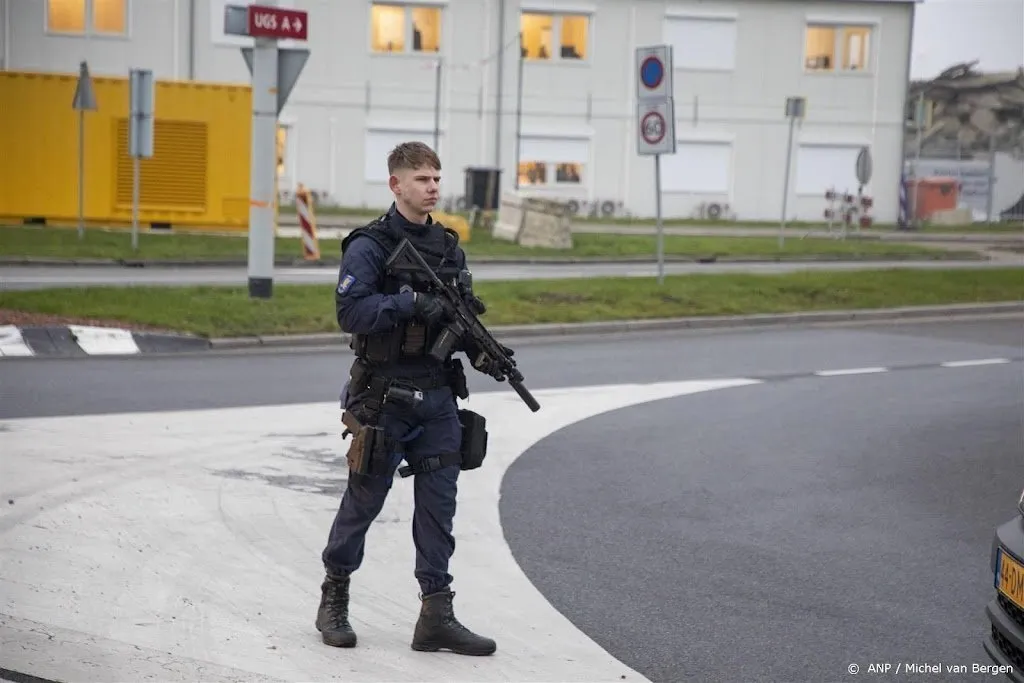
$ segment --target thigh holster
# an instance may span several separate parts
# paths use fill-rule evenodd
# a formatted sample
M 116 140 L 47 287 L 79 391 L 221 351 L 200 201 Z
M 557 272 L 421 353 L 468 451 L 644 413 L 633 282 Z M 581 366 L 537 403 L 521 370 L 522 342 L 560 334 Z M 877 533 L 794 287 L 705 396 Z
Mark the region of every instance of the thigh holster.
M 458 413 L 458 418 L 462 427 L 462 433 L 460 451 L 452 453 L 444 453 L 434 456 L 419 459 L 413 464 L 399 468 L 398 473 L 402 478 L 417 474 L 426 473 L 459 464 L 461 470 L 472 470 L 481 466 L 486 455 L 487 443 L 486 418 L 472 411 L 461 409 Z
M 344 411 L 342 415 L 342 421 L 346 428 L 343 434 L 343 439 L 350 434 L 354 437 L 346 455 L 350 470 L 354 473 L 364 475 L 380 475 L 385 474 L 392 459 L 392 455 L 396 445 L 394 439 L 390 438 L 380 426 L 361 423 L 351 411 Z

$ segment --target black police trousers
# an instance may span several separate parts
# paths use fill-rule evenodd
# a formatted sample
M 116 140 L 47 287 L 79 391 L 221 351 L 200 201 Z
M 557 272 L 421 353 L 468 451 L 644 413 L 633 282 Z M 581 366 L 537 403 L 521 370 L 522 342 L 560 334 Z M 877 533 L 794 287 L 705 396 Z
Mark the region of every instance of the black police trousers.
M 416 552 L 415 575 L 423 595 L 431 594 L 448 586 L 453 580 L 447 569 L 454 551 L 453 520 L 456 510 L 457 481 L 460 471 L 458 464 L 432 471 L 412 475 L 414 491 L 412 535 Z M 380 512 L 393 483 L 393 477 L 402 456 L 397 455 L 387 476 L 361 475 L 349 471 L 347 484 L 322 554 L 322 560 L 327 573 L 345 577 L 358 569 L 363 561 L 366 532 Z M 404 460 L 413 467 L 420 459 L 459 451 L 462 431 L 452 390 L 448 387 L 424 391 L 420 405 L 385 404 L 378 425 L 390 436 L 403 442 Z

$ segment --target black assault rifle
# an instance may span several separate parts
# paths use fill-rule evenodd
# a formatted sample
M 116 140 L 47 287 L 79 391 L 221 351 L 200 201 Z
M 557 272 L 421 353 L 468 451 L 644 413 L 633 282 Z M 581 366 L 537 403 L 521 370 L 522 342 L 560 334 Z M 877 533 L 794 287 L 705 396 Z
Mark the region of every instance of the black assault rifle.
M 506 379 L 519 396 L 534 413 L 541 407 L 523 383 L 524 378 L 517 368 L 514 360 L 507 355 L 502 347 L 479 321 L 475 313 L 464 300 L 462 294 L 454 285 L 443 282 L 429 266 L 408 239 L 403 239 L 386 261 L 386 269 L 397 275 L 406 275 L 426 285 L 431 293 L 437 297 L 444 309 L 450 323 L 440 332 L 428 354 L 438 360 L 444 360 L 449 356 L 458 341 L 467 336 L 479 350 L 497 362 L 498 369 L 493 376 L 498 382 Z

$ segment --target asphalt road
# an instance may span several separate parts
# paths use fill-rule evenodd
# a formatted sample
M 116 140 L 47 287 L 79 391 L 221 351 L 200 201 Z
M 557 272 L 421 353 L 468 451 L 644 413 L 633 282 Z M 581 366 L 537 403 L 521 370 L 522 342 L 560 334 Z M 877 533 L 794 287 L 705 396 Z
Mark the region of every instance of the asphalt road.
M 1024 317 L 1012 315 L 955 322 L 889 322 L 765 329 L 700 330 L 610 334 L 558 338 L 502 339 L 513 346 L 528 389 L 730 377 L 776 377 L 835 367 L 909 366 L 994 356 L 1024 358 Z M 156 357 L 5 358 L 0 365 L 0 418 L 190 409 L 328 401 L 337 398 L 353 358 L 346 346 L 334 345 L 323 349 L 214 351 Z M 512 390 L 472 371 L 469 377 L 470 391 Z
M 988 563 L 993 527 L 1013 515 L 1022 477 L 1024 319 L 1019 316 L 975 321 L 892 323 L 739 331 L 685 331 L 514 343 L 529 388 L 543 388 L 737 377 L 760 378 L 764 383 L 655 402 L 607 413 L 570 426 L 538 442 L 513 464 L 502 484 L 501 516 L 507 542 L 530 580 L 567 618 L 624 663 L 655 681 L 805 681 L 882 680 L 866 672 L 868 662 L 988 663 L 980 643 L 986 628 L 983 608 L 992 591 Z M 315 351 L 231 352 L 156 358 L 9 359 L 0 364 L 0 418 L 303 403 L 335 399 L 352 356 L 345 349 Z M 1008 363 L 941 367 L 940 363 L 1001 358 Z M 494 382 L 474 374 L 471 390 L 493 390 Z M 816 372 L 850 369 L 869 374 L 818 376 Z M 973 680 L 977 677 L 935 675 L 927 680 Z M 863 667 L 856 680 L 845 673 L 850 662 Z
M 150 285 L 155 286 L 207 285 L 244 286 L 248 280 L 245 267 L 153 267 L 135 268 L 111 266 L 1 266 L 0 271 L 0 289 L 14 290 L 57 287 Z M 706 264 L 673 262 L 665 263 L 664 272 L 670 274 L 743 272 L 748 273 L 780 273 L 807 270 L 856 270 L 886 268 L 904 268 L 927 269 L 1007 267 L 1005 260 L 958 262 L 952 261 L 799 262 L 723 263 Z M 543 264 L 514 264 L 480 263 L 473 266 L 474 280 L 564 279 L 613 276 L 628 277 L 653 277 L 657 275 L 657 262 L 643 263 Z M 275 270 L 274 281 L 280 284 L 324 284 L 337 282 L 337 269 L 333 267 L 284 267 Z
M 794 379 L 635 406 L 582 421 L 543 440 L 514 462 L 504 479 L 501 500 L 502 526 L 519 565 L 556 608 L 618 659 L 653 681 L 801 681 L 888 680 L 894 677 L 868 673 L 868 663 L 924 662 L 945 665 L 990 663 L 980 644 L 988 629 L 983 607 L 992 595 L 989 553 L 994 527 L 1013 516 L 1023 481 L 1021 370 L 1019 365 L 909 370 L 882 374 Z M 984 676 L 945 672 L 909 680 L 970 681 Z M 851 662 L 862 667 L 858 677 L 847 675 Z

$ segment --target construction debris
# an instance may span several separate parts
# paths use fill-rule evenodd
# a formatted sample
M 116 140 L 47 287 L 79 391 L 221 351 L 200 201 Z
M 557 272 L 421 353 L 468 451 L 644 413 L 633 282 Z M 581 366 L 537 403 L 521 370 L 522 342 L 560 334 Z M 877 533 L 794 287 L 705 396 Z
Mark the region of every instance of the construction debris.
M 977 61 L 954 65 L 932 80 L 911 82 L 909 92 L 907 117 L 911 127 L 907 139 L 908 153 L 917 145 L 916 132 L 913 122 L 919 96 L 923 95 L 926 113 L 921 138 L 922 151 L 927 155 L 958 156 L 965 159 L 978 155 L 987 156 L 993 143 L 997 152 L 1007 152 L 1018 158 L 1024 158 L 1024 67 L 1009 73 L 981 73 L 975 70 Z

